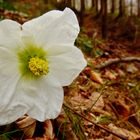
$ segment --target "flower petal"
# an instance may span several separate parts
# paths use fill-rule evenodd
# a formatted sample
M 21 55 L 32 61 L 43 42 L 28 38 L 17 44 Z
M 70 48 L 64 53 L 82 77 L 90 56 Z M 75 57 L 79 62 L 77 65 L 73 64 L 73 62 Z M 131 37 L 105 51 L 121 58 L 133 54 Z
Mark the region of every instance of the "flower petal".
M 1 111 L 0 112 L 0 125 L 4 125 L 9 124 L 15 121 L 21 117 L 25 114 L 26 114 L 27 110 L 27 108 L 23 106 L 22 107 L 19 103 L 18 107 L 16 103 L 16 106 L 15 104 L 9 107 L 11 108 L 8 109 L 6 108 L 5 110 Z
M 58 80 L 61 84 L 61 86 L 66 86 L 72 83 L 72 82 L 84 68 L 85 67 L 87 63 L 82 53 L 79 49 L 74 46 L 65 46 L 65 48 L 61 46 L 60 49 L 61 50 L 62 48 L 63 52 L 62 53 L 58 53 L 58 55 L 53 55 L 53 53 L 52 51 L 50 56 L 48 52 L 49 69 L 50 73 L 51 74 L 58 79 Z M 70 50 L 66 52 L 63 50 L 68 50 L 68 49 Z M 47 51 L 49 52 L 49 50 Z M 55 53 L 55 50 L 54 51 Z
M 42 78 L 34 80 L 28 80 L 23 78 L 20 82 L 20 83 L 17 90 L 15 94 L 14 100 L 11 102 L 16 102 L 18 108 L 18 105 L 22 106 L 26 105 L 31 109 L 26 112 L 29 116 L 39 121 L 44 121 L 47 119 L 52 119 L 57 117 L 61 110 L 62 105 L 63 101 L 63 90 L 59 83 L 55 80 L 57 79 L 50 77 L 52 76 L 47 75 Z
M 10 123 L 14 121 L 20 116 L 24 114 L 24 113 L 28 111 L 24 109 L 20 110 L 21 108 L 19 105 L 16 109 L 14 104 L 11 104 L 11 100 L 12 100 L 18 84 L 18 82 L 20 78 L 20 74 L 18 68 L 18 61 L 16 55 L 16 49 L 20 44 L 21 43 L 20 41 L 21 25 L 14 21 L 10 20 L 4 20 L 0 22 L 0 100 L 1 98 L 0 105 L 0 125 L 2 125 Z
M 11 48 L 19 46 L 21 44 L 20 40 L 21 41 L 20 37 L 21 31 L 21 25 L 18 23 L 14 21 L 6 19 L 7 20 L 4 20 L 0 21 L 0 46 L 7 47 Z
M 15 104 L 15 102 L 12 102 L 13 97 L 16 91 L 17 85 L 18 87 L 18 82 L 20 78 L 20 76 L 18 72 L 14 70 L 13 74 L 11 76 L 11 72 L 6 74 L 4 74 L 0 72 L 0 97 L 1 101 L 0 102 L 0 125 L 8 124 L 9 123 L 13 122 L 20 117 L 27 112 L 26 108 L 24 106 L 24 108 L 20 106 L 20 105 L 16 107 Z M 9 69 L 13 71 L 11 68 Z
M 72 10 L 68 8 L 65 8 L 65 9 L 63 12 L 56 10 L 49 12 L 45 14 L 38 18 L 32 20 L 23 24 L 23 33 L 23 38 L 27 38 L 28 37 L 24 37 L 25 34 L 24 31 L 27 32 L 27 31 L 30 32 L 30 37 L 32 32 L 32 34 L 36 44 L 39 46 L 45 46 L 53 44 L 63 44 L 61 43 L 67 44 L 71 44 L 73 45 L 76 38 L 79 32 L 79 25 L 76 16 Z
M 13 75 L 13 74 L 16 72 L 14 71 L 19 72 L 18 69 L 18 61 L 16 55 L 12 52 L 14 51 L 10 51 L 12 50 L 5 47 L 1 47 L 0 45 L 0 77 L 1 75 L 4 76 L 9 76 L 9 77 Z

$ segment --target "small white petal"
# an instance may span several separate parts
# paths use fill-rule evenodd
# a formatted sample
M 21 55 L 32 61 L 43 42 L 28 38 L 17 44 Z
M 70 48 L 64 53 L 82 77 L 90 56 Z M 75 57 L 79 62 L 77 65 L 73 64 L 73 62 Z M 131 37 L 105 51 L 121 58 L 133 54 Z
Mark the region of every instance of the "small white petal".
M 76 38 L 79 32 L 79 25 L 76 16 L 72 10 L 68 8 L 65 8 L 65 9 L 63 12 L 56 10 L 49 12 L 45 14 L 40 17 L 25 23 L 24 25 L 23 23 L 23 39 L 25 34 L 24 33 L 25 30 L 26 33 L 27 29 L 30 33 L 30 36 L 32 36 L 32 38 L 38 46 L 46 46 L 46 47 L 53 44 L 69 44 L 73 45 Z
M 85 60 L 83 55 L 81 51 L 77 48 L 74 46 L 65 46 L 65 48 L 61 46 L 60 49 L 60 50 L 63 49 L 63 51 L 69 49 L 69 51 L 59 54 L 60 53 L 53 55 L 53 51 L 49 57 L 48 55 L 50 74 L 51 74 L 58 79 L 62 86 L 66 86 L 72 83 L 72 82 L 79 74 L 84 68 L 87 64 L 86 60 Z M 55 53 L 55 50 L 54 51 Z
M 6 19 L 7 20 L 4 20 L 0 21 L 0 46 L 8 47 L 11 48 L 15 47 L 20 46 L 21 42 L 20 33 L 21 35 L 21 25 L 18 23 L 14 21 Z
M 52 119 L 57 117 L 61 110 L 62 105 L 63 101 L 63 89 L 56 79 L 51 77 L 51 76 L 48 75 L 36 80 L 32 80 L 22 79 L 20 82 L 16 92 L 12 101 L 13 102 L 17 102 L 17 107 L 18 105 L 23 106 L 29 106 L 26 108 L 31 108 L 26 113 L 31 117 L 39 121 L 44 121 L 47 119 Z

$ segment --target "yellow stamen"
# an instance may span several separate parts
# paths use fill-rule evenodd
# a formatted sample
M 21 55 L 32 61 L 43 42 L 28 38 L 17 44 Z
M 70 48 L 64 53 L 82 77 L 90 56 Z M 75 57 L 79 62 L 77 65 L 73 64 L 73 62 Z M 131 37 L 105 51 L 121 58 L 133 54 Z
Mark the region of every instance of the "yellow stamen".
M 40 58 L 36 57 L 32 57 L 29 62 L 29 65 L 28 65 L 31 72 L 36 76 L 46 75 L 49 71 L 48 65 L 48 61 L 46 60 L 44 60 Z

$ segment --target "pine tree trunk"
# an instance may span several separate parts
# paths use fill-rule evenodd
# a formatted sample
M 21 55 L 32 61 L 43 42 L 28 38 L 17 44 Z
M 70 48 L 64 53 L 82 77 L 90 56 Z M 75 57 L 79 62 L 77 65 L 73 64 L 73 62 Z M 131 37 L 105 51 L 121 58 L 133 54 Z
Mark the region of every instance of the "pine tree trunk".
M 74 9 L 75 7 L 75 0 L 72 0 L 73 4 Z
M 115 12 L 115 0 L 112 0 L 111 7 L 111 13 L 114 14 Z
M 101 5 L 102 19 L 102 37 L 103 39 L 107 39 L 107 0 L 101 0 Z
M 98 12 L 98 0 L 95 0 L 96 12 Z
M 95 17 L 98 18 L 102 15 L 102 12 L 104 0 L 100 0 L 100 3 L 101 7 L 99 11 L 98 6 L 98 4 L 99 0 L 95 1 L 97 2 L 97 6 L 96 9 L 97 7 L 96 11 L 97 13 Z
M 140 0 L 138 0 L 138 5 L 137 3 L 138 7 L 138 17 L 140 17 Z
M 71 0 L 64 0 L 67 2 L 65 2 L 67 7 L 72 7 L 72 3 Z
M 81 0 L 81 4 L 80 17 L 80 24 L 82 27 L 83 23 L 84 16 L 85 8 L 85 0 Z
M 81 11 L 85 11 L 85 0 L 81 0 Z
M 44 3 L 47 4 L 50 2 L 48 0 L 44 0 Z
M 133 0 L 131 0 L 130 3 L 130 14 L 132 17 L 133 13 Z
M 95 5 L 95 0 L 92 0 L 92 7 L 96 6 Z
M 119 17 L 121 17 L 125 15 L 125 0 L 119 0 Z

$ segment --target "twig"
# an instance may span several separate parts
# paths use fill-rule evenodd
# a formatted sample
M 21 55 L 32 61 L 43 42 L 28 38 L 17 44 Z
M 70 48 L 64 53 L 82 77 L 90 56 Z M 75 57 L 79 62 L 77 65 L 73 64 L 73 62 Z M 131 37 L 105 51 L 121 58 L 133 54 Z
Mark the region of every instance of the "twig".
M 95 66 L 95 68 L 100 69 L 108 66 L 115 63 L 123 62 L 136 61 L 140 61 L 140 57 L 125 57 L 123 58 L 113 58 L 106 61 L 102 63 Z
M 96 126 L 97 126 L 102 129 L 108 132 L 109 133 L 113 134 L 114 136 L 118 136 L 117 137 L 122 139 L 123 140 L 128 140 L 128 138 L 127 137 L 120 134 L 115 133 L 110 130 L 109 129 L 102 126 L 90 120 L 84 116 L 80 114 L 67 105 L 66 104 L 65 102 L 63 105 L 63 106 L 71 111 L 75 114 L 81 117 L 87 121 L 95 125 Z

